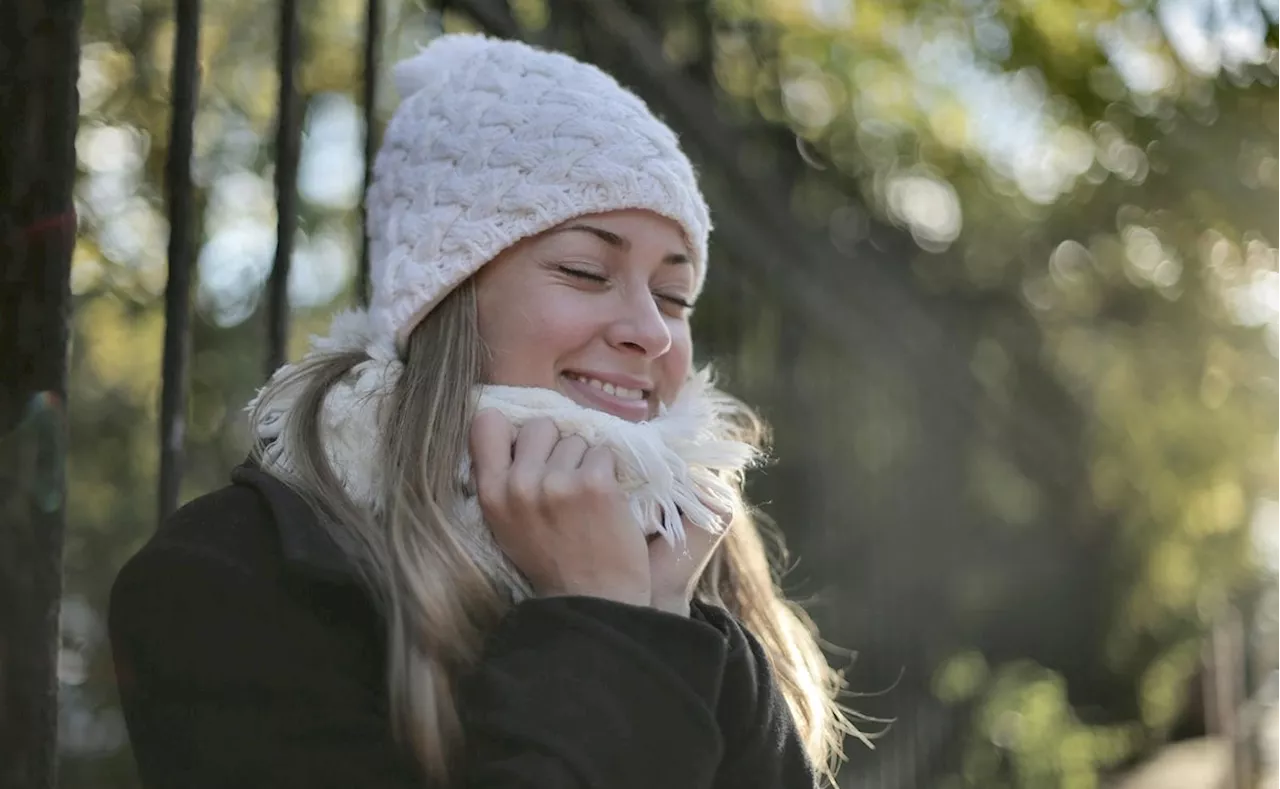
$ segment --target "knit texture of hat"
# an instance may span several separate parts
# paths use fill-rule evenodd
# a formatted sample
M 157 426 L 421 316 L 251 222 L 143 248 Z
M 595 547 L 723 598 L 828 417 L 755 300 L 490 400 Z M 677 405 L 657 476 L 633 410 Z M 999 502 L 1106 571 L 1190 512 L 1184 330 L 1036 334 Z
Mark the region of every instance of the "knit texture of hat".
M 393 342 L 401 351 L 414 327 L 451 291 L 510 245 L 582 215 L 625 209 L 647 209 L 682 225 L 700 290 L 705 277 L 709 216 L 691 165 L 674 135 L 640 100 L 599 69 L 562 54 L 538 50 L 522 43 L 459 33 L 440 37 L 392 70 L 402 100 L 389 125 L 377 157 L 367 203 L 373 293 L 369 308 L 380 343 Z

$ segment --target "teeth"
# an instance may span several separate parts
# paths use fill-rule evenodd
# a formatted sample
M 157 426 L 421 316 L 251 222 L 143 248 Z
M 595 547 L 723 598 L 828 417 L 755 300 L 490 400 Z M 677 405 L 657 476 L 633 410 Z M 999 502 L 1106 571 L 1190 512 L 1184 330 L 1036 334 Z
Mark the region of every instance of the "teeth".
M 566 374 L 570 377 L 601 390 L 606 394 L 625 400 L 643 400 L 645 395 L 642 390 L 616 386 L 610 383 L 587 377 L 575 374 Z

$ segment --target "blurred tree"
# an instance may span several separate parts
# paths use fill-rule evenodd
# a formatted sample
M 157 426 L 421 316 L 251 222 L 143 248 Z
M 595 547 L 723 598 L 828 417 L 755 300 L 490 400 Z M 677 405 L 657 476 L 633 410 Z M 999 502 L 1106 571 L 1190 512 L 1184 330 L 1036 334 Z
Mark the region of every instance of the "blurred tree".
M 76 224 L 70 196 L 74 179 L 74 144 L 78 112 L 75 87 L 79 58 L 78 31 L 81 9 L 79 1 L 8 0 L 0 5 L 0 115 L 7 120 L 0 128 L 0 339 L 0 787 L 54 787 L 56 780 L 57 667 L 56 648 L 58 612 L 62 589 L 66 439 L 65 404 L 69 298 L 67 282 Z
M 909 231 L 921 249 L 900 259 L 927 291 L 939 292 L 986 327 L 963 341 L 970 357 L 981 423 L 964 472 L 977 519 L 954 512 L 945 531 L 921 525 L 938 563 L 915 556 L 888 563 L 888 569 L 942 581 L 907 621 L 966 629 L 951 646 L 962 660 L 975 634 L 997 669 L 965 693 L 979 698 L 963 776 L 967 785 L 1078 785 L 1148 742 L 1160 739 L 1176 719 L 1205 625 L 1225 604 L 1258 585 L 1250 525 L 1255 504 L 1275 497 L 1275 31 L 1256 8 L 1235 7 L 1236 18 L 1188 30 L 1172 3 L 1146 8 L 1041 4 L 1034 15 L 1009 4 L 935 5 L 915 9 L 859 4 L 853 17 L 796 13 L 794 4 L 721 4 L 735 20 L 721 86 L 800 135 L 820 168 L 804 172 L 791 196 L 837 238 L 859 238 L 859 216 L 840 202 L 851 190 L 829 188 L 831 171 L 853 178 L 873 207 Z M 1062 721 L 1049 737 L 1038 737 L 1020 699 L 1030 699 Z M 855 551 L 882 567 L 891 539 L 877 535 Z M 1028 694 L 1043 677 L 1055 684 L 1065 674 L 1072 693 Z M 1196 37 L 1230 69 L 1189 59 Z M 902 618 L 904 597 L 898 590 L 874 616 Z M 1047 676 L 1021 669 L 1020 655 L 1054 668 Z M 1141 721 L 1113 736 L 1088 724 Z M 1031 414 L 1044 430 L 1018 431 L 1018 412 Z M 1003 720 L 1004 735 L 995 737 L 983 717 Z M 848 600 L 871 585 L 853 578 Z M 874 518 L 902 530 L 902 517 Z M 1235 43 L 1215 37 L 1246 30 Z M 866 384 L 849 377 L 846 392 Z

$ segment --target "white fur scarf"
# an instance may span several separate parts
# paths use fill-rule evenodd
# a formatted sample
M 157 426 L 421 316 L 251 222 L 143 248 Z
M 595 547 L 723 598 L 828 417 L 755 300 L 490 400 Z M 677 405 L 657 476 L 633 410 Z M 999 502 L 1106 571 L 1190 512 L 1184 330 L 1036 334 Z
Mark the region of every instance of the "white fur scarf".
M 555 391 L 527 387 L 483 386 L 477 391 L 478 409 L 497 408 L 517 427 L 536 417 L 550 417 L 564 436 L 578 434 L 590 445 L 607 445 L 615 452 L 621 480 L 635 518 L 647 534 L 656 532 L 675 545 L 685 540 L 681 515 L 692 525 L 717 532 L 724 527 L 720 514 L 731 510 L 734 498 L 730 480 L 758 459 L 755 448 L 732 438 L 726 418 L 730 401 L 713 387 L 705 369 L 686 382 L 677 399 L 652 420 L 637 424 L 579 405 Z M 377 344 L 365 311 L 340 313 L 332 323 L 328 337 L 314 337 L 307 357 L 361 349 L 371 357 L 353 368 L 327 395 L 320 418 L 321 439 L 327 458 L 352 501 L 376 512 L 382 505 L 377 486 L 382 407 L 393 390 L 404 366 L 393 349 Z M 252 426 L 255 437 L 266 445 L 262 457 L 265 470 L 291 477 L 294 449 L 286 443 L 284 429 L 304 382 L 294 375 L 295 366 L 283 366 L 248 406 L 251 412 L 260 404 L 259 421 Z M 476 537 L 488 536 L 472 484 L 469 458 L 460 470 L 463 489 L 469 492 L 455 516 Z

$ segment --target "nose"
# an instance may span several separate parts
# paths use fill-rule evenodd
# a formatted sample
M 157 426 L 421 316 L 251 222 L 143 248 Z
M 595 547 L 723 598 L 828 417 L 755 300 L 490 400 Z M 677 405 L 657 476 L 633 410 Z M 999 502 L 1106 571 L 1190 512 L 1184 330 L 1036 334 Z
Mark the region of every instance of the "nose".
M 609 326 L 606 333 L 606 340 L 611 346 L 633 353 L 638 353 L 649 359 L 660 357 L 669 350 L 672 344 L 672 336 L 665 318 L 649 290 L 645 288 L 633 293 L 628 293 L 621 307 L 621 313 Z

